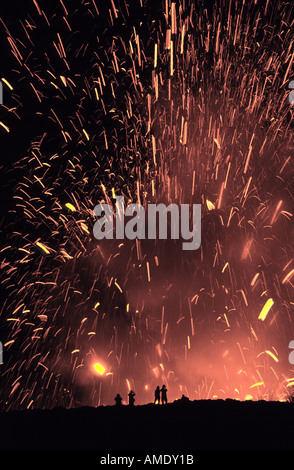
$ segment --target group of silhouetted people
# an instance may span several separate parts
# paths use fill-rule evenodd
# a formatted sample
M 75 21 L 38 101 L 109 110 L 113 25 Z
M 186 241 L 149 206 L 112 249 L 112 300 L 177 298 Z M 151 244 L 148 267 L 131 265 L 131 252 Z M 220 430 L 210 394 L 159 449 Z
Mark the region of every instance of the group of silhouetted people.
M 163 404 L 167 404 L 167 389 L 165 385 L 164 384 L 160 390 L 159 386 L 156 387 L 155 392 L 154 404 Z M 130 390 L 128 394 L 129 400 L 129 406 L 134 406 L 135 400 L 135 395 L 134 391 Z M 114 400 L 115 400 L 116 406 L 118 406 L 122 405 L 122 397 L 118 394 L 117 394 Z
M 134 400 L 135 394 L 131 389 L 128 395 L 129 399 L 129 406 L 134 406 L 135 398 Z M 117 394 L 114 400 L 115 400 L 116 406 L 118 406 L 122 405 L 122 396 L 121 398 L 120 394 Z
M 155 388 L 155 393 L 154 404 L 160 404 L 160 398 L 161 398 L 161 402 L 162 404 L 166 404 L 167 402 L 167 389 L 165 385 L 164 384 L 160 390 L 160 388 L 158 385 L 156 389 Z M 161 397 L 160 396 L 161 393 Z

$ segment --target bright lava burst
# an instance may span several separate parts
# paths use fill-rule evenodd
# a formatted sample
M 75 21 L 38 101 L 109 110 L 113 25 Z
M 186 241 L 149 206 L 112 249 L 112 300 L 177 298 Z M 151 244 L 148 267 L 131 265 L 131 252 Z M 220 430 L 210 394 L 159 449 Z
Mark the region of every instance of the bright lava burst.
M 102 376 L 104 374 L 106 369 L 105 368 L 102 364 L 98 363 L 95 363 L 93 366 L 94 369 L 96 373 Z
M 200 0 L 161 1 L 141 0 L 82 0 L 77 3 L 66 0 L 48 2 L 33 0 L 17 22 L 3 20 L 0 27 L 12 65 L 3 78 L 4 104 L 1 108 L 1 134 L 21 143 L 16 162 L 1 178 L 14 187 L 13 198 L 3 223 L 5 238 L 1 251 L 1 338 L 4 348 L 4 364 L 0 365 L 1 407 L 6 410 L 28 408 L 111 404 L 118 391 L 125 400 L 130 387 L 136 392 L 136 404 L 151 402 L 156 385 L 166 383 L 170 401 L 184 393 L 192 399 L 221 398 L 283 400 L 293 392 L 294 374 L 288 359 L 288 343 L 294 338 L 293 323 L 293 115 L 287 87 L 293 72 L 293 4 L 277 0 L 217 1 L 212 5 Z M 93 236 L 93 208 L 100 202 L 114 204 L 117 195 L 124 195 L 126 202 L 153 203 L 202 204 L 202 245 L 196 252 L 184 252 L 176 240 L 97 241 Z M 108 369 L 96 362 L 97 356 Z

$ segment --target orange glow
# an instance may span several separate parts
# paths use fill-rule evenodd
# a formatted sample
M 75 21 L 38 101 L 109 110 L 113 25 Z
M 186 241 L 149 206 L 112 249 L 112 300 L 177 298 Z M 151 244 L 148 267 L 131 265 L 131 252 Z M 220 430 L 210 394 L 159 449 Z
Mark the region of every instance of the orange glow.
M 159 372 L 158 367 L 155 367 L 152 369 L 155 376 L 157 379 L 159 376 Z
M 253 396 L 249 394 L 248 393 L 245 397 L 245 400 L 252 400 L 253 398 Z

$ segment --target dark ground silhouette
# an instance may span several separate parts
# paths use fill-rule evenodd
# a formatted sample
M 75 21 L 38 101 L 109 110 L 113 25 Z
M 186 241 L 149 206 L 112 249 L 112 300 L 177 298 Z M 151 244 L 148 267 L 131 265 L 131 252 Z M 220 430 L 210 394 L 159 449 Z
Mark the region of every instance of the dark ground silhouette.
M 210 450 L 294 450 L 294 405 L 288 402 L 240 402 L 232 400 L 212 400 L 190 401 L 179 400 L 162 406 L 151 404 L 131 407 L 127 406 L 102 406 L 97 408 L 85 407 L 73 409 L 58 408 L 50 410 L 31 410 L 7 412 L 0 413 L 0 450 L 114 450 L 170 450 L 176 452 L 183 450 L 205 451 Z

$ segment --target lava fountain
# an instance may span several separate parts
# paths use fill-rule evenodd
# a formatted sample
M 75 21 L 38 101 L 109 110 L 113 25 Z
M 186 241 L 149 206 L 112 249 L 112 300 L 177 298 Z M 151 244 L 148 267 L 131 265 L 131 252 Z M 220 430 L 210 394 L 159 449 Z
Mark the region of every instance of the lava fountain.
M 288 360 L 288 344 L 293 338 L 293 167 L 291 162 L 293 109 L 289 103 L 287 85 L 291 77 L 294 56 L 292 50 L 293 5 L 279 1 L 219 1 L 208 7 L 200 0 L 163 1 L 154 6 L 152 1 L 81 1 L 76 9 L 73 2 L 54 1 L 48 7 L 40 0 L 34 0 L 17 24 L 3 18 L 1 29 L 12 65 L 3 78 L 4 104 L 1 108 L 1 132 L 22 143 L 12 166 L 2 174 L 3 183 L 14 187 L 13 196 L 4 219 L 5 231 L 1 252 L 1 339 L 4 350 L 4 363 L 0 366 L 1 384 L 0 400 L 2 409 L 111 404 L 117 391 L 126 399 L 128 389 L 136 390 L 136 404 L 151 402 L 156 385 L 167 384 L 169 401 L 184 393 L 192 399 L 222 398 L 284 400 L 290 395 L 294 382 L 293 370 Z M 202 204 L 202 240 L 200 250 L 184 252 L 178 240 L 97 240 L 93 237 L 94 207 L 102 201 L 114 206 L 117 196 L 146 206 L 150 203 Z

